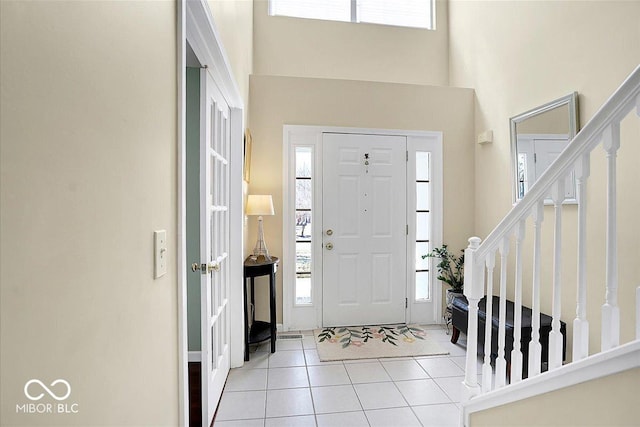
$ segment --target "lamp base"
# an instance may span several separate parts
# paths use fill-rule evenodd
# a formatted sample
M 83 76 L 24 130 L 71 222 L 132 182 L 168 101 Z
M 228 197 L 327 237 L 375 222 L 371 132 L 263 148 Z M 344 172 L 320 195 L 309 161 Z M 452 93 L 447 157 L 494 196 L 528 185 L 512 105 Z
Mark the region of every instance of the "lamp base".
M 268 251 L 266 244 L 264 240 L 263 229 L 263 220 L 262 216 L 258 216 L 258 238 L 255 246 L 253 251 L 253 255 L 257 261 L 272 261 Z

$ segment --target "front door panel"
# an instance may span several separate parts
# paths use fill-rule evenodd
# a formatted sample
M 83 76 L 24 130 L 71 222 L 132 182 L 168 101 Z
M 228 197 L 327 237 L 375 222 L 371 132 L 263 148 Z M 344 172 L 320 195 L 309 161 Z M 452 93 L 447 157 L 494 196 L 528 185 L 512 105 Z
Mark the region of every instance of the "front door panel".
M 323 134 L 323 326 L 399 323 L 405 321 L 406 275 L 406 138 L 397 136 L 338 134 Z

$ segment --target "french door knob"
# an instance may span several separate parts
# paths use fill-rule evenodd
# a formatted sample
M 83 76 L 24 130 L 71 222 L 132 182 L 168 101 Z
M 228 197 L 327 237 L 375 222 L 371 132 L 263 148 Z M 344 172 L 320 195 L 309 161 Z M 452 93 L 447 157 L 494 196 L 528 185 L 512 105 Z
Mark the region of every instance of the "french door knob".
M 193 263 L 191 266 L 191 270 L 194 272 L 199 271 L 203 274 L 207 274 L 212 272 L 213 271 L 217 272 L 220 271 L 220 264 L 216 262 L 212 262 L 212 263 L 205 264 Z
M 334 246 L 333 247 L 333 243 L 327 243 L 325 246 L 327 250 L 332 250 Z

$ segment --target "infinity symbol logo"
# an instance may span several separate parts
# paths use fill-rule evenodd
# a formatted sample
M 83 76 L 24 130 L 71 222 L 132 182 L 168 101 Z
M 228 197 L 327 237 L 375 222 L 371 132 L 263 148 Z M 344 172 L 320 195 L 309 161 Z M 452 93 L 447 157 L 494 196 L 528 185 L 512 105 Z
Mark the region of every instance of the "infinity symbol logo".
M 37 379 L 31 379 L 25 384 L 24 389 L 24 393 L 27 398 L 34 401 L 42 399 L 45 393 L 41 393 L 37 396 L 33 396 L 29 393 L 28 389 L 30 385 L 34 383 L 38 384 L 53 398 L 59 401 L 67 399 L 71 393 L 71 389 L 70 385 L 67 381 L 62 379 L 58 379 L 54 381 L 50 384 L 50 387 L 53 387 L 61 383 L 65 385 L 67 389 L 66 393 L 61 397 L 57 395 L 52 391 L 43 383 Z

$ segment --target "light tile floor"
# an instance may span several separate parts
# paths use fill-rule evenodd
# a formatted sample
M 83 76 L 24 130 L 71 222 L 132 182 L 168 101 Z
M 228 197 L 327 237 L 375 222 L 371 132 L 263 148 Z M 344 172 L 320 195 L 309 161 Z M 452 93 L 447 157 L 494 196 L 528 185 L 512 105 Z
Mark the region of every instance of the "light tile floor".
M 231 369 L 214 422 L 215 426 L 269 427 L 302 426 L 350 426 L 458 426 L 460 390 L 464 375 L 466 336 L 461 336 L 458 345 L 451 344 L 443 326 L 428 326 L 428 334 L 451 353 L 446 356 L 419 357 L 330 362 L 320 362 L 318 356 L 312 331 L 302 331 L 303 339 L 277 340 L 277 351 L 273 354 L 269 353 L 269 343 L 259 346 L 242 368 Z

